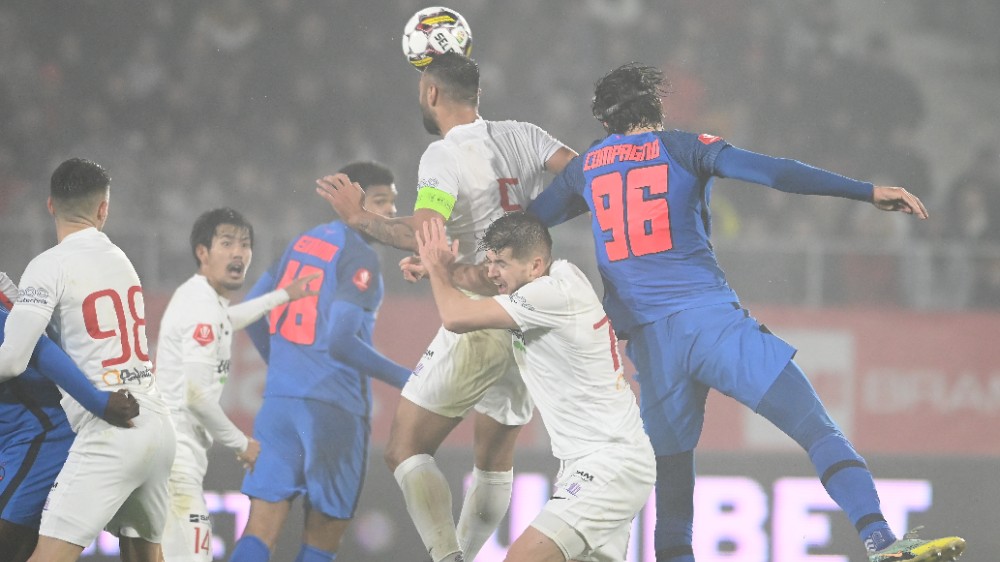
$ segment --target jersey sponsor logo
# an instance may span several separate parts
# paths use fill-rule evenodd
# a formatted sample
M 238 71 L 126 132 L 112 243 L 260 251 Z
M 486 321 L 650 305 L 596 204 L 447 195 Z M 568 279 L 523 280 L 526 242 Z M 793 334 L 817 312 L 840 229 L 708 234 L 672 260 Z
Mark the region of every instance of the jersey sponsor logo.
M 30 287 L 26 287 L 18 290 L 17 303 L 36 304 L 47 305 L 50 296 L 47 290 L 43 288 Z
M 523 296 L 515 292 L 511 294 L 509 298 L 511 302 L 520 306 L 528 310 L 535 311 L 535 308 L 530 304 L 527 301 Z
M 215 338 L 211 324 L 201 323 L 196 326 L 192 335 L 193 339 L 200 345 L 203 347 L 213 342 Z
M 231 366 L 231 359 L 224 359 L 218 361 L 217 368 L 217 374 L 223 375 L 223 380 L 229 374 Z
M 368 290 L 371 280 L 371 273 L 365 268 L 359 268 L 355 273 L 352 279 L 353 284 L 358 288 L 358 290 L 363 292 Z
M 326 262 L 330 262 L 339 250 L 339 247 L 324 240 L 306 235 L 302 235 L 296 242 L 293 248 L 296 251 L 316 257 Z
M 209 521 L 209 516 L 206 514 L 202 514 L 191 513 L 189 516 L 189 523 L 203 523 Z
M 655 140 L 639 145 L 629 143 L 609 145 L 586 153 L 584 167 L 585 171 L 619 162 L 631 161 L 638 162 L 656 159 L 660 156 L 660 140 Z
M 718 136 L 707 134 L 698 134 L 698 140 L 704 144 L 709 145 L 722 140 L 722 138 Z
M 149 379 L 153 377 L 153 373 L 151 369 L 144 367 L 140 369 L 110 369 L 104 372 L 101 377 L 103 382 L 109 386 L 114 386 L 133 383 L 138 384 L 142 383 L 145 379 Z
M 573 496 L 577 496 L 582 490 L 583 485 L 578 482 L 572 482 L 564 488 L 566 492 Z

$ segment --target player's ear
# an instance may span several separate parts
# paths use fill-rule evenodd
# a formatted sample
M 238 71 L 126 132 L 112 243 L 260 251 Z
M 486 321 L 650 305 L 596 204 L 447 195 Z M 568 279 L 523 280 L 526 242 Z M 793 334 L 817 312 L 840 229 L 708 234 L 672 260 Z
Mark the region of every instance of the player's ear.
M 101 200 L 97 209 L 97 219 L 99 223 L 103 223 L 107 220 L 109 209 L 109 200 L 105 198 Z
M 209 251 L 209 250 L 206 246 L 202 244 L 198 244 L 195 248 L 195 254 L 199 261 L 199 268 L 206 263 Z
M 56 213 L 52 198 L 48 196 L 47 201 L 47 209 L 50 215 L 55 216 Z

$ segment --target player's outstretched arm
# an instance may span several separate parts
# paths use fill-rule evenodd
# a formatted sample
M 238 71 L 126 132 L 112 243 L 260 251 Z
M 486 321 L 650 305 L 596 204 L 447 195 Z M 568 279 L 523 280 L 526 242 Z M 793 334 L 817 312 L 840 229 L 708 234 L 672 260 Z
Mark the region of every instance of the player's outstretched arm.
M 130 420 L 139 414 L 139 403 L 125 390 L 112 393 L 96 389 L 69 356 L 51 340 L 43 335 L 37 342 L 29 364 L 33 366 L 44 376 L 59 386 L 90 412 L 111 424 L 121 427 L 129 427 L 133 425 Z M 7 313 L 0 309 L 0 344 L 4 341 L 4 331 Z
M 919 198 L 901 187 L 879 186 L 874 186 L 872 203 L 881 210 L 888 211 L 897 211 L 916 216 L 921 219 L 927 219 L 929 216 L 925 206 Z
M 329 323 L 330 330 L 327 336 L 329 354 L 335 359 L 359 371 L 367 374 L 397 388 L 402 388 L 411 374 L 411 370 L 396 363 L 383 355 L 357 335 L 367 313 L 357 304 L 344 300 L 335 300 L 330 307 L 330 317 L 336 320 Z
M 227 311 L 233 330 L 239 330 L 245 328 L 261 318 L 274 307 L 292 301 L 307 297 L 318 296 L 319 272 L 311 275 L 294 280 L 286 286 L 266 293 L 229 307 Z
M 38 314 L 15 307 L 5 319 L 3 342 L 0 345 L 0 383 L 22 374 L 27 368 L 34 352 L 37 343 L 44 333 L 50 319 Z
M 416 244 L 414 233 L 424 221 L 441 214 L 425 209 L 418 209 L 413 216 L 389 218 L 369 211 L 363 207 L 364 193 L 359 184 L 353 182 L 344 174 L 336 174 L 318 179 L 316 193 L 329 203 L 345 223 L 355 230 L 371 237 L 382 243 L 403 250 L 416 251 Z
M 417 236 L 419 255 L 426 268 L 439 314 L 446 329 L 453 332 L 460 333 L 489 328 L 518 329 L 518 325 L 502 307 L 492 299 L 472 300 L 453 285 L 451 267 L 454 263 L 457 250 L 457 241 L 449 243 L 446 237 L 443 222 L 436 219 L 425 224 L 421 232 Z

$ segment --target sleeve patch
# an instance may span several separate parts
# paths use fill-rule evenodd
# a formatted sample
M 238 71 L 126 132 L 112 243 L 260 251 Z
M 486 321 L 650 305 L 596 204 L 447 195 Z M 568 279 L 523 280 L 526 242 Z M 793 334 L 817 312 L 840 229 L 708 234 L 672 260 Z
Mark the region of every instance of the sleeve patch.
M 38 288 L 29 286 L 23 288 L 18 291 L 17 303 L 32 304 L 49 305 L 50 293 L 44 288 Z
M 367 291 L 370 286 L 371 280 L 371 274 L 369 270 L 365 268 L 359 268 L 355 273 L 352 279 L 352 281 L 359 291 L 363 292 Z
M 717 136 L 703 133 L 698 135 L 698 140 L 704 144 L 709 145 L 719 141 L 723 140 L 722 137 Z
M 435 187 L 424 185 L 418 189 L 414 210 L 426 208 L 440 213 L 446 220 L 449 219 L 455 204 L 456 198 L 448 193 Z
M 215 340 L 213 329 L 211 325 L 212 324 L 203 323 L 196 325 L 196 326 L 192 335 L 193 339 L 200 345 L 203 347 L 211 343 Z

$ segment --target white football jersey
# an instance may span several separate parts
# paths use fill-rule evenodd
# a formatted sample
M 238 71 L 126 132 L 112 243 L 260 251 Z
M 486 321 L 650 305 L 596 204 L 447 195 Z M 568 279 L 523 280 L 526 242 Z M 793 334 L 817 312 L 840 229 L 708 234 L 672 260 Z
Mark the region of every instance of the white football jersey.
M 166 409 L 156 388 L 146 337 L 143 294 L 138 275 L 126 255 L 101 232 L 93 227 L 66 236 L 58 245 L 42 253 L 31 261 L 22 276 L 17 304 L 18 310 L 29 310 L 50 319 L 50 334 L 98 389 L 112 391 L 127 389 L 136 397 L 141 407 L 166 414 Z M 62 405 L 75 432 L 86 421 L 94 417 L 64 391 Z
M 174 469 L 203 478 L 207 467 L 207 451 L 213 441 L 206 428 L 196 419 L 187 406 L 189 393 L 220 396 L 230 370 L 233 331 L 228 313 L 229 300 L 219 295 L 203 275 L 195 274 L 176 289 L 164 312 L 159 331 L 156 361 L 157 381 L 175 423 L 178 443 Z M 211 365 L 212 379 L 202 381 L 186 376 L 184 362 Z M 241 432 L 233 426 L 233 430 L 241 437 Z
M 552 264 L 549 274 L 524 285 L 512 294 L 493 297 L 519 325 L 520 331 L 512 332 L 515 357 L 526 385 L 540 413 L 549 435 L 554 456 L 562 460 L 576 459 L 612 444 L 649 444 L 639 414 L 636 398 L 625 378 L 615 335 L 608 318 L 588 279 L 576 266 L 564 260 L 557 260 Z
M 418 208 L 425 206 L 438 210 L 436 206 L 423 205 L 419 191 L 429 187 L 445 192 L 455 201 L 451 212 L 444 211 L 449 238 L 459 240 L 459 261 L 467 264 L 481 261 L 484 256 L 477 251 L 477 240 L 491 223 L 508 211 L 523 210 L 546 186 L 545 162 L 564 145 L 536 125 L 515 121 L 490 121 L 479 119 L 472 123 L 454 127 L 441 139 L 430 144 L 421 157 L 418 174 Z

